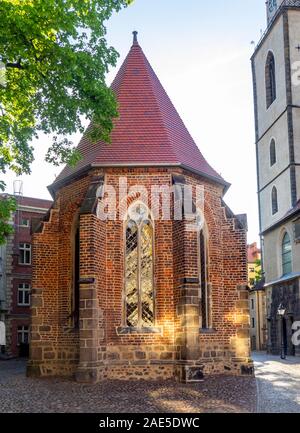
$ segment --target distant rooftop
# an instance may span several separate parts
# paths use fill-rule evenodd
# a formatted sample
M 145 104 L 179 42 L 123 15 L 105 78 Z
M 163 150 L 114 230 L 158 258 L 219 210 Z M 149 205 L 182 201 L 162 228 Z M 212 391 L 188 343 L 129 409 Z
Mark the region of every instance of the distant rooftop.
M 15 198 L 20 206 L 27 206 L 31 207 L 48 209 L 52 206 L 53 202 L 50 200 L 38 198 L 10 194 L 2 193 L 1 195 L 0 193 L 0 198 L 13 197 Z

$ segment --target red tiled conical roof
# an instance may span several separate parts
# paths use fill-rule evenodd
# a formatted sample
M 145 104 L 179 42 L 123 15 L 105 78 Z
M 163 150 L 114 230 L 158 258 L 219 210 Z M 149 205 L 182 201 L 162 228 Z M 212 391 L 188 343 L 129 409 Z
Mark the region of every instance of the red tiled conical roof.
M 115 120 L 115 125 L 111 135 L 111 145 L 102 142 L 92 143 L 84 136 L 79 144 L 78 148 L 84 157 L 75 168 L 65 167 L 54 183 L 52 187 L 88 167 L 95 166 L 182 166 L 197 172 L 212 179 L 221 184 L 228 185 L 220 175 L 210 166 L 201 153 L 188 131 L 165 91 L 138 43 L 135 35 L 134 42 L 111 87 L 115 91 L 119 106 L 119 118 Z

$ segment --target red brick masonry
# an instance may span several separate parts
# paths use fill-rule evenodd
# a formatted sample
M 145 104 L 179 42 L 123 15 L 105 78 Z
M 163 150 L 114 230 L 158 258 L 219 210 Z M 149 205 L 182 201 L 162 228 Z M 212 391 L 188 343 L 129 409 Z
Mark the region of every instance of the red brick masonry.
M 249 357 L 249 320 L 247 282 L 247 255 L 246 230 L 237 218 L 232 215 L 222 200 L 223 188 L 219 185 L 181 169 L 145 168 L 128 169 L 108 168 L 104 170 L 93 170 L 87 175 L 58 190 L 49 221 L 45 222 L 40 233 L 36 233 L 33 238 L 33 277 L 31 353 L 28 374 L 49 375 L 77 374 L 77 380 L 95 382 L 104 378 L 163 378 L 178 377 L 182 382 L 199 378 L 203 372 L 215 373 L 252 374 L 252 363 Z M 209 234 L 209 281 L 211 285 L 211 300 L 212 330 L 200 331 L 200 312 L 197 232 L 185 230 L 186 221 L 155 221 L 155 264 L 156 314 L 155 333 L 122 334 L 122 299 L 124 287 L 124 230 L 122 221 L 99 221 L 94 210 L 89 213 L 82 210 L 91 183 L 100 176 L 105 176 L 105 182 L 118 190 L 119 177 L 127 176 L 128 186 L 136 184 L 143 185 L 149 190 L 152 185 L 171 185 L 174 174 L 183 175 L 186 183 L 191 184 L 200 183 L 205 189 L 204 214 Z M 77 330 L 71 317 L 74 277 L 74 234 L 78 223 L 80 227 L 80 326 Z
M 223 202 L 224 191 L 229 186 L 204 158 L 168 97 L 135 38 L 134 43 L 112 86 L 118 100 L 119 117 L 115 123 L 111 144 L 91 143 L 86 133 L 78 146 L 83 158 L 76 168 L 65 168 L 50 189 L 54 198 L 54 204 L 48 220 L 41 225 L 33 240 L 33 275 L 31 353 L 28 374 L 47 375 L 76 374 L 77 381 L 94 382 L 106 378 L 177 378 L 183 382 L 200 380 L 205 372 L 216 373 L 252 374 L 253 370 L 250 358 L 248 297 L 247 284 L 247 255 L 246 230 L 243 221 L 233 215 Z M 124 329 L 124 271 L 125 232 L 124 223 L 118 214 L 115 221 L 103 221 L 96 216 L 103 184 L 113 187 L 116 192 L 117 208 L 125 203 L 119 203 L 119 179 L 125 176 L 129 187 L 136 185 L 145 187 L 150 195 L 151 186 L 200 185 L 204 192 L 204 217 L 207 229 L 208 257 L 208 278 L 210 297 L 210 327 L 204 331 L 199 329 L 202 322 L 201 312 L 199 258 L 199 232 L 187 230 L 187 221 L 161 218 L 154 222 L 154 263 L 155 323 L 151 329 Z M 74 310 L 78 280 L 80 284 L 79 328 L 75 327 L 77 314 Z M 80 260 L 79 271 L 76 249 L 78 228 L 80 240 Z M 130 202 L 144 199 L 137 195 Z

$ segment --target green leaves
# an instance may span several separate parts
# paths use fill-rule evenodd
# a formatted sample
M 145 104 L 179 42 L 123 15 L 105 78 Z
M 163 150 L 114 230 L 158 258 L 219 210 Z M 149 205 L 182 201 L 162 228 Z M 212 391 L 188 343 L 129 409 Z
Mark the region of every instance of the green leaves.
M 116 64 L 118 54 L 114 48 L 108 46 L 106 39 L 106 23 L 112 14 L 131 4 L 133 0 L 0 0 L 0 62 L 1 68 L 0 103 L 0 171 L 11 169 L 19 175 L 23 173 L 29 174 L 33 156 L 33 149 L 30 144 L 40 131 L 55 137 L 46 159 L 55 164 L 66 163 L 75 165 L 81 157 L 67 137 L 84 129 L 83 122 L 85 118 L 92 122 L 89 132 L 90 139 L 109 141 L 114 119 L 117 115 L 117 104 L 112 91 L 105 85 L 105 76 L 110 67 Z M 0 226 L 0 242 L 7 227 Z
M 2 195 L 0 198 L 0 245 L 5 243 L 7 236 L 13 233 L 13 226 L 11 222 L 12 213 L 16 211 L 17 206 L 16 201 L 13 197 Z M 4 192 L 5 188 L 5 183 L 2 181 L 0 181 L 0 191 Z
M 59 154 L 58 160 L 53 162 L 69 162 L 66 156 L 71 155 L 72 164 L 74 153 L 70 152 L 70 142 L 64 137 L 83 130 L 83 117 L 94 121 L 91 139 L 108 141 L 113 124 L 112 119 L 117 116 L 116 102 L 111 90 L 105 86 L 105 76 L 110 67 L 115 65 L 119 54 L 113 48 L 108 46 L 105 38 L 106 32 L 105 23 L 113 13 L 128 5 L 132 1 L 121 0 L 2 0 L 0 4 L 0 60 L 6 67 L 6 87 L 0 87 L 0 169 L 10 168 L 19 173 L 29 173 L 32 160 L 32 150 L 29 143 L 39 131 L 61 137 L 52 144 Z

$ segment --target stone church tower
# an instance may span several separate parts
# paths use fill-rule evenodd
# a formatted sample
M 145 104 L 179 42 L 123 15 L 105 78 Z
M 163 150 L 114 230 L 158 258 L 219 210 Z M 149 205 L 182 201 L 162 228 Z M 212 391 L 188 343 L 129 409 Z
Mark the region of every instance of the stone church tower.
M 84 158 L 75 169 L 66 167 L 49 188 L 55 202 L 47 217 L 37 226 L 34 234 L 31 345 L 28 375 L 74 375 L 78 381 L 93 383 L 103 379 L 157 379 L 176 378 L 184 382 L 201 380 L 204 373 L 252 374 L 252 363 L 249 357 L 249 318 L 247 285 L 246 216 L 235 216 L 222 200 L 229 186 L 204 158 L 183 123 L 141 49 L 135 31 L 133 45 L 112 85 L 119 103 L 119 117 L 115 122 L 111 144 L 91 143 L 85 135 L 78 146 Z M 168 200 L 169 190 L 172 197 L 169 216 L 160 205 Z M 183 219 L 178 216 L 185 202 L 191 204 Z M 109 213 L 103 218 L 108 207 Z
M 254 91 L 259 204 L 260 214 L 260 227 L 262 240 L 264 272 L 268 303 L 267 319 L 268 339 L 268 350 L 275 354 L 279 353 L 283 344 L 285 352 L 293 356 L 300 349 L 292 344 L 293 323 L 300 320 L 300 295 L 299 288 L 300 266 L 300 129 L 300 1 L 290 0 L 268 0 L 267 5 L 268 26 L 253 55 L 252 60 Z M 280 319 L 277 308 L 282 304 L 285 311 L 284 317 Z

